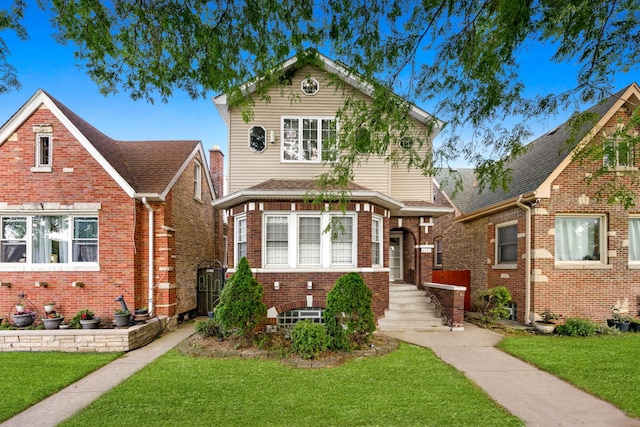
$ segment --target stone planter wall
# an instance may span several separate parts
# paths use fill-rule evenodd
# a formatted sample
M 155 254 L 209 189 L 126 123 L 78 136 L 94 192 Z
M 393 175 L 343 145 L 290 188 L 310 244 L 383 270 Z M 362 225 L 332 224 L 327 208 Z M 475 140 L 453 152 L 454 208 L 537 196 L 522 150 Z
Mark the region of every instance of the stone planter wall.
M 109 352 L 130 351 L 148 344 L 169 326 L 174 327 L 176 322 L 175 317 L 171 318 L 160 316 L 149 320 L 144 324 L 136 325 L 126 329 L 94 329 L 90 330 L 80 329 L 38 330 L 0 330 L 0 352 L 21 351 L 49 351 L 72 352 Z

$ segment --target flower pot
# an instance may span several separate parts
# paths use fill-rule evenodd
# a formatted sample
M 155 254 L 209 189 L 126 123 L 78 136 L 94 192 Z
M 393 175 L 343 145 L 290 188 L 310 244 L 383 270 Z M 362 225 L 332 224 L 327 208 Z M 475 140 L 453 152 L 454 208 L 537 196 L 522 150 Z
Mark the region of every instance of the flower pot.
M 607 326 L 609 327 L 613 327 L 615 322 L 613 319 L 607 319 L 606 322 L 607 322 Z
M 114 316 L 115 326 L 118 327 L 129 327 L 130 321 L 131 316 L 129 312 L 125 314 L 115 314 Z
M 55 329 L 59 329 L 60 324 L 61 324 L 64 319 L 64 317 L 60 316 L 62 317 L 52 318 L 44 318 L 42 319 L 45 329 L 50 330 Z
M 85 320 L 80 320 L 80 324 L 81 324 L 83 329 L 97 329 L 99 325 L 100 321 L 100 319 L 94 318 L 95 319 Z
M 629 331 L 630 323 L 628 322 L 619 322 L 615 321 L 613 327 L 617 329 L 618 329 L 623 332 L 627 332 Z
M 34 316 L 33 315 L 28 313 L 29 314 L 12 314 L 12 316 L 13 322 L 16 327 L 24 327 L 28 326 L 32 324 L 34 320 Z
M 552 334 L 555 328 L 555 324 L 544 323 L 540 322 L 535 322 L 534 325 L 537 330 L 541 332 L 547 334 Z
M 53 304 L 51 305 L 44 305 L 44 308 L 46 313 L 50 313 L 50 312 L 54 311 L 54 306 Z
M 640 332 L 640 323 L 630 323 L 629 330 L 635 332 Z

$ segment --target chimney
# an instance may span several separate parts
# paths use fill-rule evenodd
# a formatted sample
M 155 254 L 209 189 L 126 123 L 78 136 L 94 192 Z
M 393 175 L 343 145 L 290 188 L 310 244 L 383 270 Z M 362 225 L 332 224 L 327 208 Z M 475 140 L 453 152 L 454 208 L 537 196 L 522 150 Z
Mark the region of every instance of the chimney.
M 216 199 L 223 197 L 224 185 L 224 155 L 220 149 L 217 145 L 213 147 L 213 149 L 209 150 L 210 158 L 210 173 L 212 178 L 214 189 Z

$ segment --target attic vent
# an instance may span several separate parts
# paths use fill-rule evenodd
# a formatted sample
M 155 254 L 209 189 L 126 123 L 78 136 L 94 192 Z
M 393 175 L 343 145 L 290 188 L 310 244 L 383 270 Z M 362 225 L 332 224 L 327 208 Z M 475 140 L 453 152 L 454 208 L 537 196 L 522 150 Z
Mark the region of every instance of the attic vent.
M 546 135 L 549 136 L 550 136 L 554 134 L 558 131 L 559 127 L 557 127 L 551 131 Z

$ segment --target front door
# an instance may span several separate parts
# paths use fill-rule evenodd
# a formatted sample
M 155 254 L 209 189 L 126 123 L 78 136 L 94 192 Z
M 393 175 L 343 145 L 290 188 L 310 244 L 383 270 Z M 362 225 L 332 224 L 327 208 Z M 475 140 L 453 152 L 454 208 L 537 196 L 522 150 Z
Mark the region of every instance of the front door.
M 390 281 L 403 281 L 403 238 L 401 233 L 391 233 L 390 237 L 389 248 L 389 255 Z

